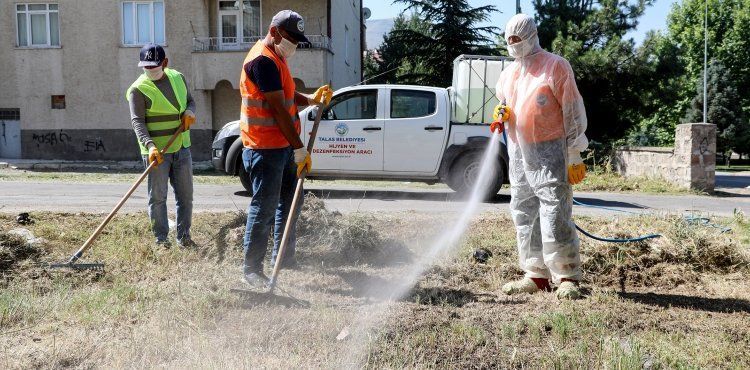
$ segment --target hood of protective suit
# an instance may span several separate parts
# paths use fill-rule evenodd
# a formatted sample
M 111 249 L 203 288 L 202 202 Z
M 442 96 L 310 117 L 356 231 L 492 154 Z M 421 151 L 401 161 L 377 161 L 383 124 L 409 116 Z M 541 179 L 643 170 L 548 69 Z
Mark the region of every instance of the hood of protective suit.
M 537 53 L 542 50 L 538 40 L 537 29 L 534 19 L 530 16 L 525 14 L 515 14 L 508 22 L 505 29 L 505 39 L 508 45 L 508 51 L 510 56 L 517 59 L 521 59 Z M 515 44 L 511 45 L 509 40 L 511 36 L 517 36 L 522 40 Z

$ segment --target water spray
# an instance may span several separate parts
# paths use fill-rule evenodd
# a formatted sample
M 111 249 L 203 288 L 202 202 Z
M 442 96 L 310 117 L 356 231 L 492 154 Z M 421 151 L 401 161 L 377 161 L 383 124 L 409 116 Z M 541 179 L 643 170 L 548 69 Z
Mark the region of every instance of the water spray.
M 428 251 L 419 258 L 403 276 L 400 283 L 393 287 L 389 287 L 389 300 L 397 300 L 409 293 L 426 269 L 430 267 L 444 253 L 454 254 L 471 221 L 478 212 L 479 204 L 484 200 L 484 196 L 493 179 L 491 178 L 493 171 L 494 159 L 499 155 L 500 143 L 500 136 L 499 132 L 494 132 L 484 152 L 478 177 L 472 188 L 471 194 L 462 212 L 450 228 L 435 239 Z M 383 307 L 366 307 L 356 316 L 357 320 L 351 329 L 347 327 L 342 333 L 363 332 L 374 325 L 386 312 L 388 304 Z M 357 363 L 362 356 L 362 352 L 369 347 L 362 343 L 354 346 L 358 350 L 347 350 L 342 359 L 341 367 L 346 368 L 357 366 Z

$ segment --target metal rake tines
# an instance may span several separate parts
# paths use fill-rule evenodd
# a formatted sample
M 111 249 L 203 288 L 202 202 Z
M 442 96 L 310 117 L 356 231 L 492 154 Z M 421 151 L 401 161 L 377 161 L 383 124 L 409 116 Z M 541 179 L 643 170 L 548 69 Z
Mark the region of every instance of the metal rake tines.
M 103 271 L 105 266 L 103 263 L 57 263 L 48 265 L 51 268 L 69 268 L 75 270 L 98 270 Z

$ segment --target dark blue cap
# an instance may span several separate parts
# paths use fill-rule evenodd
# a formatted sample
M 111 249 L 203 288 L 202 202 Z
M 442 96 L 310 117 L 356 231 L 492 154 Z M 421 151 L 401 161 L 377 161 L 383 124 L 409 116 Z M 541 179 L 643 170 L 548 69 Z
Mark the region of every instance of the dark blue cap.
M 275 26 L 284 30 L 288 33 L 298 42 L 303 42 L 308 43 L 309 41 L 304 34 L 304 19 L 297 13 L 291 10 L 282 10 L 274 16 L 271 22 L 271 26 Z
M 157 44 L 149 43 L 144 45 L 140 51 L 140 61 L 137 67 L 152 67 L 160 65 L 166 57 L 163 47 Z

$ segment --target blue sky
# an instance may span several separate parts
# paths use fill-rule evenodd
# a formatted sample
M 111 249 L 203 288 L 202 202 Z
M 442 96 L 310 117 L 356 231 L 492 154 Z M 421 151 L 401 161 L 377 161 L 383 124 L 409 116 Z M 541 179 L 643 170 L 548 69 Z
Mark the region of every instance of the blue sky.
M 638 43 L 642 41 L 647 31 L 657 29 L 662 30 L 666 28 L 666 18 L 675 0 L 656 0 L 654 5 L 648 8 L 645 13 L 640 19 L 640 23 L 637 30 L 628 35 Z M 364 0 L 364 6 L 370 8 L 373 16 L 369 19 L 376 19 L 393 18 L 402 13 L 404 6 L 400 4 L 391 5 L 391 0 Z M 495 13 L 492 17 L 491 24 L 503 28 L 508 19 L 515 13 L 515 0 L 494 1 L 468 0 L 472 6 L 479 6 L 494 3 L 502 13 Z M 521 0 L 521 5 L 522 11 L 529 14 L 533 13 L 533 7 L 530 0 Z

